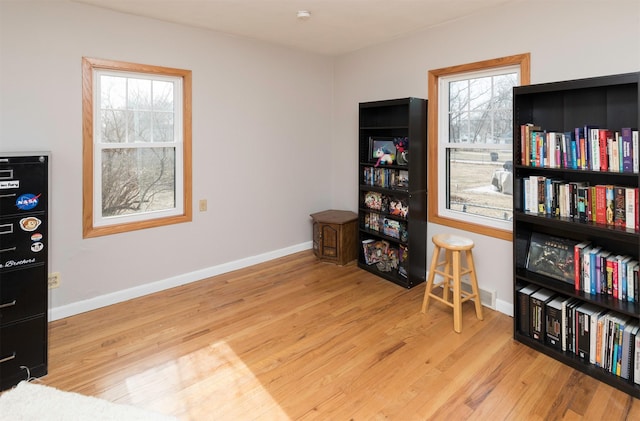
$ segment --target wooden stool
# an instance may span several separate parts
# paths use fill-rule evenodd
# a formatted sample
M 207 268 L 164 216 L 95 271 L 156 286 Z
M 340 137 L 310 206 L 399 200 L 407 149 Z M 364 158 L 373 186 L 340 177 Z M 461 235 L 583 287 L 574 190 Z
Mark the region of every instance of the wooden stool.
M 476 315 L 479 320 L 483 320 L 482 308 L 471 249 L 475 246 L 473 241 L 467 238 L 449 234 L 437 234 L 431 238 L 435 246 L 427 282 L 425 294 L 421 312 L 425 314 L 431 297 L 453 308 L 454 317 L 454 332 L 460 333 L 462 329 L 462 303 L 474 298 Z M 461 276 L 470 274 L 472 293 L 461 290 Z M 460 254 L 464 250 L 467 262 L 466 268 L 462 267 L 460 261 Z M 443 276 L 443 281 L 434 285 L 435 273 Z M 444 261 L 439 261 L 440 249 L 445 249 Z M 433 292 L 438 286 L 443 288 L 442 296 Z M 452 288 L 452 301 L 449 300 L 449 292 Z

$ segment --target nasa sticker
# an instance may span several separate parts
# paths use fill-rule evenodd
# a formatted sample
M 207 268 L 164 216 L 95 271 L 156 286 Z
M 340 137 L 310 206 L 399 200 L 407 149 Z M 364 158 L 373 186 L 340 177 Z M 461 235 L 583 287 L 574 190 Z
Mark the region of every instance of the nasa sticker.
M 19 196 L 16 201 L 16 206 L 21 210 L 30 210 L 34 208 L 38 205 L 39 201 L 40 194 L 36 195 L 28 193 L 30 194 L 24 194 Z
M 22 230 L 27 231 L 29 232 L 34 231 L 39 227 L 42 222 L 41 220 L 35 217 L 27 217 L 22 219 L 21 219 L 19 223 Z

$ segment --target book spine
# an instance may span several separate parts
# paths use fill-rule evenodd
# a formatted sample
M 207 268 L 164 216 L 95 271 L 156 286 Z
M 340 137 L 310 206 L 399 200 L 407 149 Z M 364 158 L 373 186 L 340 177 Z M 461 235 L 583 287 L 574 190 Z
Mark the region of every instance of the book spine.
M 621 154 L 622 158 L 621 167 L 622 172 L 632 172 L 633 170 L 632 142 L 632 129 L 627 127 L 621 129 Z
M 632 130 L 632 151 L 633 173 L 640 173 L 640 155 L 639 134 L 638 130 Z
M 527 130 L 528 124 L 524 124 L 520 126 L 520 161 L 521 165 L 528 165 L 527 161 L 527 153 L 528 149 L 527 144 Z
M 615 195 L 614 186 L 610 185 L 606 185 L 606 225 L 614 225 L 615 201 Z
M 613 136 L 611 144 L 610 160 L 610 172 L 620 172 L 619 146 L 619 134 L 617 131 Z
M 596 207 L 596 213 L 595 222 L 601 224 L 606 224 L 606 187 L 603 185 L 595 185 Z
M 607 139 L 609 135 L 610 131 L 605 129 L 599 131 L 599 148 L 600 170 L 603 171 L 608 171 L 609 167 L 608 162 L 607 143 Z
M 613 296 L 613 286 L 614 266 L 614 262 L 615 258 L 611 256 L 607 257 L 606 266 L 607 276 L 606 283 L 606 291 L 607 295 L 612 296 Z
M 613 258 L 615 259 L 612 259 L 612 287 L 613 291 L 612 296 L 616 299 L 620 298 L 620 290 L 618 280 L 618 275 L 619 277 L 618 270 L 618 262 L 617 258 Z
M 590 144 L 590 154 L 591 160 L 589 168 L 594 171 L 600 171 L 601 167 L 600 158 L 599 135 L 599 128 L 593 128 L 589 130 Z
M 640 334 L 636 334 L 634 341 L 635 345 L 634 350 L 634 358 L 633 356 L 634 364 L 633 375 L 634 383 L 640 385 Z
M 622 228 L 626 227 L 626 221 L 625 216 L 626 208 L 625 201 L 626 197 L 625 188 L 617 186 L 614 189 L 614 225 Z
M 635 206 L 635 190 L 638 188 L 625 187 L 625 225 L 627 229 L 634 230 L 638 228 L 635 224 L 636 220 L 636 214 L 637 210 Z
M 574 137 L 569 133 L 570 153 L 571 169 L 577 169 L 578 167 L 578 150 L 577 143 Z

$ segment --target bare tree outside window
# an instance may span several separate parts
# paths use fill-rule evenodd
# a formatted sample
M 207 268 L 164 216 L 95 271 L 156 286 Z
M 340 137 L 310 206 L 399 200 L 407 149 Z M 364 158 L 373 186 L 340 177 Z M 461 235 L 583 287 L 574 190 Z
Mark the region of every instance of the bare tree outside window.
M 447 209 L 484 217 L 508 220 L 512 219 L 511 175 L 510 171 L 512 159 L 512 89 L 517 83 L 517 73 L 509 73 L 451 81 L 448 85 L 449 99 L 449 144 L 446 149 L 449 163 L 448 172 Z
M 100 75 L 101 139 L 103 143 L 115 144 L 113 148 L 104 147 L 102 151 L 102 216 L 107 217 L 168 209 L 175 207 L 175 147 L 148 147 L 148 145 L 165 142 L 174 142 L 173 108 L 173 84 L 169 82 L 135 78 Z M 144 144 L 144 148 L 138 147 L 140 143 Z

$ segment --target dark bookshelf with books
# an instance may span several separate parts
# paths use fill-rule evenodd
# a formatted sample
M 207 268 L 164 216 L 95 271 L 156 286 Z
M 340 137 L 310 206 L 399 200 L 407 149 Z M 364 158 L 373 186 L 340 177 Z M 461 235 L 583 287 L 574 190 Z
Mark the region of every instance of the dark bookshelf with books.
M 514 214 L 513 223 L 514 243 L 514 339 L 635 397 L 640 398 L 640 310 L 638 275 L 640 252 L 640 233 L 638 191 L 640 186 L 638 132 L 640 120 L 640 72 L 524 86 L 514 88 Z
M 358 205 L 359 233 L 359 267 L 406 288 L 410 288 L 426 280 L 426 242 L 427 226 L 426 157 L 427 101 L 419 98 L 402 98 L 388 100 L 359 103 L 359 201 Z

